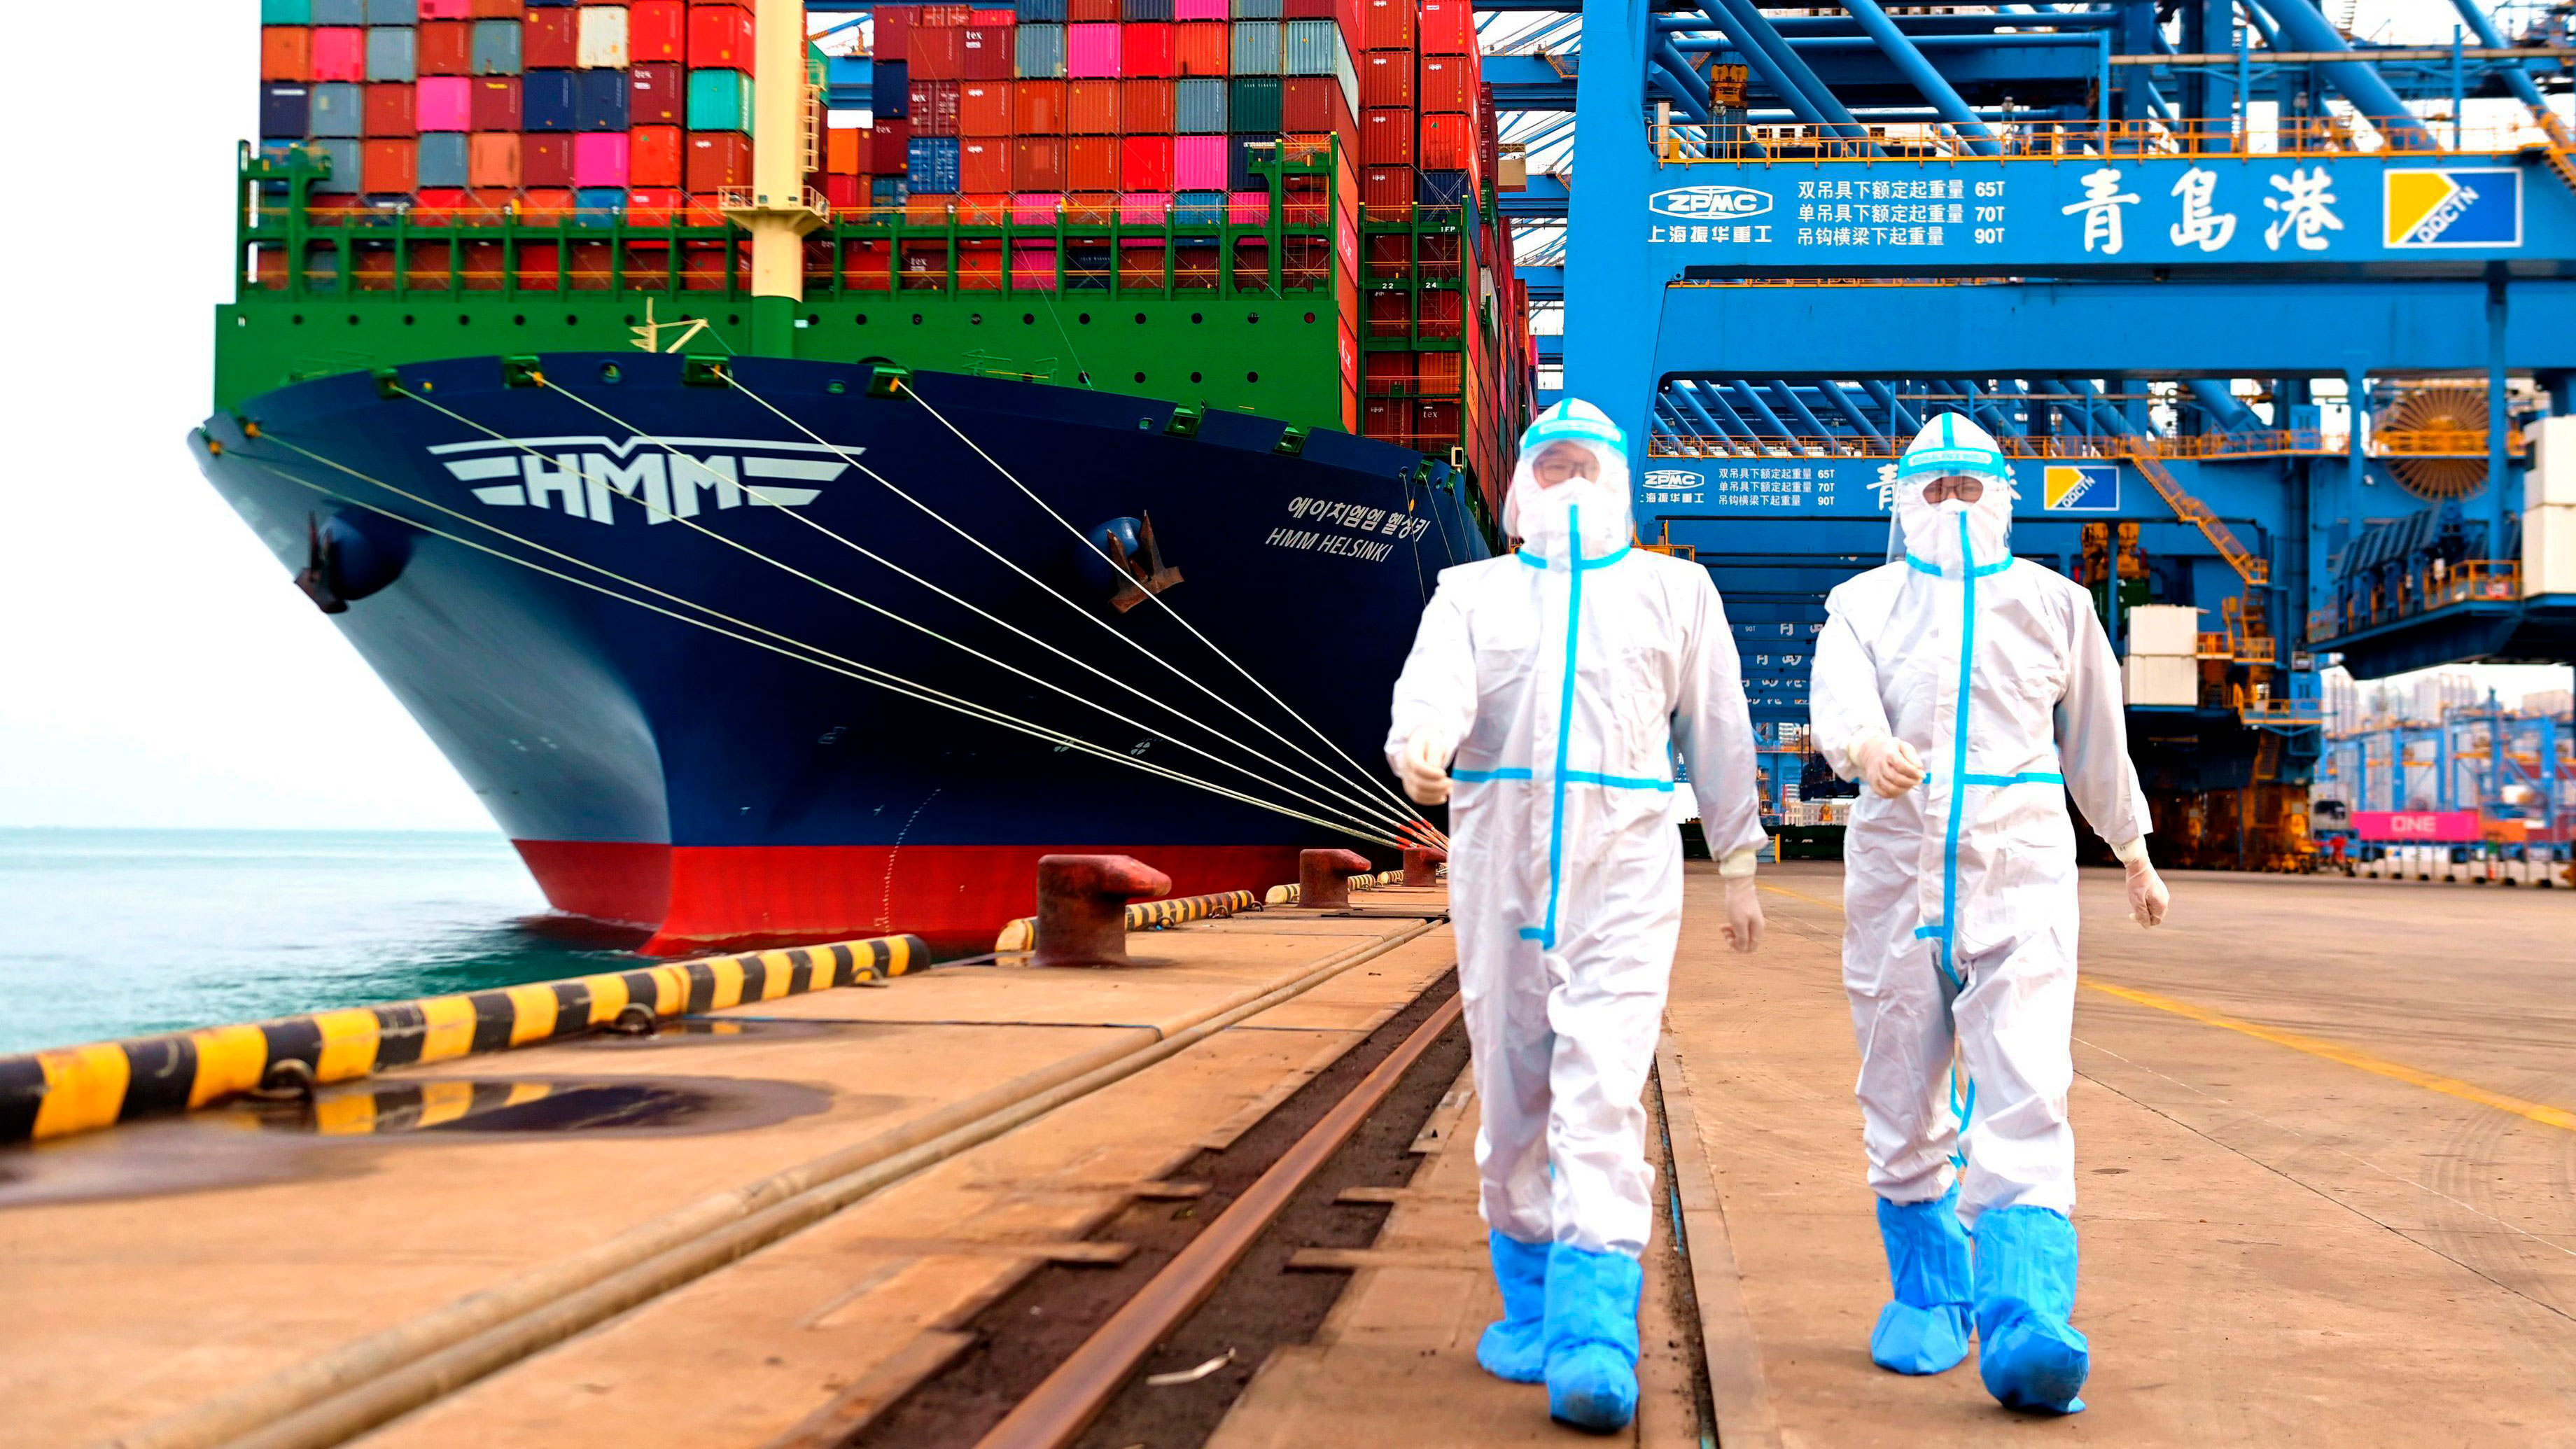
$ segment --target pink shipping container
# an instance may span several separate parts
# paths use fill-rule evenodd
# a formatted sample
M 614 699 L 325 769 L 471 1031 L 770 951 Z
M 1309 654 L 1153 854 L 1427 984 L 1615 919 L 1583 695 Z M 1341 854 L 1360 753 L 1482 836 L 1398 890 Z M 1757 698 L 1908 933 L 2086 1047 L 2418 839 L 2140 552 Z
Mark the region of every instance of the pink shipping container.
M 1176 190 L 1222 190 L 1228 181 L 1228 137 L 1215 135 L 1186 135 L 1175 138 L 1174 159 L 1174 186 Z
M 364 29 L 346 27 L 321 27 L 313 31 L 312 54 L 313 79 L 318 82 L 363 82 L 366 71 L 365 54 L 366 38 Z
M 1015 289 L 1052 291 L 1056 289 L 1056 248 L 1051 245 L 1015 247 L 1012 252 L 1011 271 L 1011 286 Z
M 574 183 L 577 188 L 625 187 L 629 178 L 629 138 L 624 132 L 584 132 L 573 135 L 573 159 Z
M 1011 219 L 1014 224 L 1024 226 L 1042 226 L 1054 224 L 1065 199 L 1061 193 L 1017 193 L 1011 199 Z
M 471 130 L 471 106 L 473 82 L 469 76 L 426 77 L 418 83 L 416 103 L 417 126 L 420 131 L 448 132 Z
M 1096 23 L 1068 25 L 1067 48 L 1067 76 L 1074 78 L 1113 78 L 1121 75 L 1122 25 Z
M 1231 19 L 1229 0 L 1175 0 L 1174 16 L 1177 21 L 1226 21 Z
M 418 18 L 425 21 L 474 18 L 473 0 L 418 0 Z
M 1164 224 L 1170 212 L 1173 198 L 1168 192 L 1136 192 L 1122 195 L 1119 202 L 1121 224 L 1135 226 L 1158 226 Z
M 1269 219 L 1269 194 L 1265 191 L 1242 191 L 1230 193 L 1228 200 L 1228 220 L 1231 225 L 1265 226 Z

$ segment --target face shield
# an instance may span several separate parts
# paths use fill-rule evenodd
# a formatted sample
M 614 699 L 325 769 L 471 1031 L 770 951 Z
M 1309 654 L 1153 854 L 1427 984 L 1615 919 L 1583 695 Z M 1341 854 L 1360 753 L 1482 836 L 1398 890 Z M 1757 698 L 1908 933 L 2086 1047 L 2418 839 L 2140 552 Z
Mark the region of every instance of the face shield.
M 1544 412 L 1524 434 L 1502 520 L 1506 533 L 1523 541 L 1528 552 L 1554 565 L 1571 554 L 1571 543 L 1585 560 L 1603 557 L 1632 541 L 1633 531 L 1625 436 L 1604 413 L 1578 400 L 1566 400 Z
M 1948 412 L 1932 417 L 1911 443 L 1897 466 L 1888 556 L 1891 562 L 1910 556 L 1946 573 L 1968 565 L 1987 567 L 2007 559 L 2014 495 L 2009 465 L 1991 435 L 1965 416 Z

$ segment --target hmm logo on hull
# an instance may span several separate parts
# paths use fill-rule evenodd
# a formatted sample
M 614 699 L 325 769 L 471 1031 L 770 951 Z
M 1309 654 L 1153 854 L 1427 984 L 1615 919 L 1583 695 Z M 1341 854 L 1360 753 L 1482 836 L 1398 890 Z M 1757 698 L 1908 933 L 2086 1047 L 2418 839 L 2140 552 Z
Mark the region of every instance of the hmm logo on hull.
M 1650 208 L 1656 214 L 1683 219 L 1705 221 L 1731 221 L 1770 213 L 1774 200 L 1766 191 L 1735 185 L 1693 185 L 1660 191 L 1650 196 Z
M 863 449 L 819 444 L 720 438 L 613 439 L 591 435 L 503 439 L 433 446 L 427 451 L 486 506 L 547 508 L 608 525 L 624 513 L 654 524 L 745 506 L 799 507 L 817 499 L 820 485 L 837 479 Z

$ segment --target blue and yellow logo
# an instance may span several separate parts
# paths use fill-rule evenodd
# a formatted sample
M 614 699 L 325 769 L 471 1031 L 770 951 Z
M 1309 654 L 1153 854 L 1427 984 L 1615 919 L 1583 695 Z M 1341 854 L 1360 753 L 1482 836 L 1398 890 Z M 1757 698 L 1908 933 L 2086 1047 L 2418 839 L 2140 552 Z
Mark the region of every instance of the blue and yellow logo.
M 2116 512 L 2120 505 L 2120 479 L 2118 466 L 2114 464 L 2048 464 L 2043 471 L 2043 508 L 2049 511 L 2096 512 Z
M 2521 173 L 2508 167 L 2390 169 L 2383 173 L 2385 244 L 2392 249 L 2503 248 L 2521 246 Z

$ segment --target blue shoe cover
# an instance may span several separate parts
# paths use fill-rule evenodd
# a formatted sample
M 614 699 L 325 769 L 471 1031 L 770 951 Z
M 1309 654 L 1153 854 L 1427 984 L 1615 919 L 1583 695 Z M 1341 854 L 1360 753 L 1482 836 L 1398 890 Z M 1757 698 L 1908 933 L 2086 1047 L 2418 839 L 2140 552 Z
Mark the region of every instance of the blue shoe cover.
M 1909 1375 L 1936 1375 L 1960 1364 L 1968 1353 L 1972 1288 L 1969 1239 L 1956 1216 L 1956 1187 L 1938 1200 L 1902 1205 L 1879 1199 L 1877 1215 L 1894 1290 L 1893 1300 L 1883 1309 L 1870 1338 L 1871 1358 L 1881 1368 Z
M 1547 1273 L 1550 1245 L 1522 1243 L 1497 1231 L 1488 1233 L 1493 1268 L 1502 1296 L 1505 1316 L 1485 1329 L 1477 1349 L 1477 1361 L 1486 1371 L 1510 1382 L 1533 1384 L 1544 1381 L 1546 1358 L 1545 1322 Z
M 1635 1370 L 1639 1349 L 1638 1311 L 1643 1284 L 1640 1261 L 1619 1252 L 1594 1252 L 1559 1244 L 1550 1250 L 1545 1287 L 1545 1375 L 1552 1418 L 1594 1433 L 1613 1433 L 1627 1426 L 1634 1414 L 1639 1394 Z
M 2078 1394 L 2089 1373 L 2089 1345 L 2085 1335 L 2070 1326 L 2077 1276 L 2077 1243 L 2074 1228 L 2062 1214 L 2047 1208 L 2023 1206 L 1989 1210 L 1980 1217 L 1974 1239 L 1975 1317 L 1981 1347 L 1979 1368 L 1988 1391 L 2006 1407 L 2038 1413 L 2071 1414 L 2084 1409 Z

